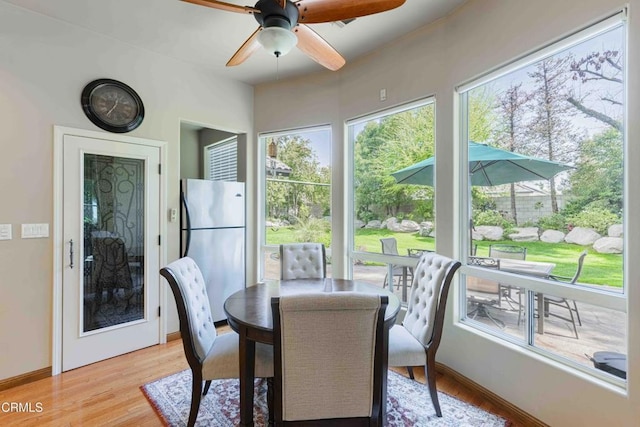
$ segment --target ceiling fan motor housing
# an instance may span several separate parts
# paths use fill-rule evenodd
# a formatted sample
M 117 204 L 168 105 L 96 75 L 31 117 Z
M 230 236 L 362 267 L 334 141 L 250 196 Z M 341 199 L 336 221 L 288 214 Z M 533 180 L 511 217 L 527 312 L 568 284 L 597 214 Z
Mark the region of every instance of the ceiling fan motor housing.
M 297 25 L 299 16 L 298 9 L 291 1 L 287 1 L 286 5 L 284 9 L 280 6 L 278 1 L 272 0 L 259 0 L 255 5 L 256 9 L 260 10 L 260 13 L 254 13 L 254 17 L 263 28 L 278 27 L 288 30 L 290 30 Z

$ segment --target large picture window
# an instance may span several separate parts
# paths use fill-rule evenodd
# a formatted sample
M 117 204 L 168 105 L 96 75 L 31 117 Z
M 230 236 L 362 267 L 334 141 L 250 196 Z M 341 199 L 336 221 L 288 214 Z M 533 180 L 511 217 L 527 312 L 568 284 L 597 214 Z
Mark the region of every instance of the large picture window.
M 299 242 L 314 242 L 323 243 L 330 255 L 331 235 L 331 129 L 327 126 L 260 135 L 260 140 L 264 161 L 263 174 L 264 232 L 262 236 L 262 280 L 278 279 L 280 275 L 280 261 L 278 257 L 278 248 L 280 244 Z M 331 268 L 330 261 L 327 266 L 327 274 L 330 275 Z
M 353 278 L 389 287 L 405 302 L 411 282 L 413 268 L 421 252 L 435 250 L 434 192 L 432 176 L 435 150 L 434 139 L 434 100 L 429 98 L 380 113 L 348 122 L 348 136 L 352 159 L 352 184 L 349 194 L 351 218 L 350 251 Z M 422 170 L 421 162 L 431 163 Z M 416 173 L 406 170 L 416 167 Z
M 461 192 L 465 199 L 462 222 L 469 225 L 464 253 L 466 259 L 460 296 L 462 322 L 611 381 L 622 383 L 621 378 L 594 369 L 590 357 L 601 350 L 626 355 L 626 308 L 623 267 L 625 205 L 623 171 L 625 148 L 625 26 L 621 16 L 615 16 L 459 88 L 462 118 L 461 139 L 465 188 Z

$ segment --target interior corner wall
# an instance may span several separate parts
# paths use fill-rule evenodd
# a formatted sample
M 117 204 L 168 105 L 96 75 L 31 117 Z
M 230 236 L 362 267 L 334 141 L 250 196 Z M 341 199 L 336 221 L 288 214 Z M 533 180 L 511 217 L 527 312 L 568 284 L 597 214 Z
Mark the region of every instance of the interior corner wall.
M 180 147 L 180 120 L 207 124 L 211 127 L 231 132 L 253 135 L 253 87 L 218 76 L 210 72 L 97 34 L 0 1 L 0 173 L 0 223 L 12 225 L 14 239 L 0 241 L 0 380 L 50 367 L 52 363 L 52 335 L 53 239 L 20 239 L 20 223 L 48 223 L 53 231 L 53 125 L 101 131 L 85 117 L 80 104 L 80 93 L 87 83 L 98 78 L 111 78 L 123 81 L 135 89 L 144 101 L 146 115 L 141 125 L 129 135 L 167 142 L 166 170 L 168 187 L 167 208 L 179 208 Z M 168 262 L 179 257 L 179 223 L 170 221 L 166 238 Z M 170 291 L 166 311 L 169 332 L 178 331 L 178 318 Z M 167 285 L 158 275 L 159 286 Z
M 179 175 L 180 179 L 201 179 L 201 167 L 202 159 L 199 138 L 199 131 L 193 128 L 181 126 L 180 133 L 180 171 Z
M 345 260 L 345 226 L 351 213 L 344 211 L 345 192 L 342 184 L 349 181 L 338 165 L 344 165 L 346 154 L 344 127 L 347 120 L 432 95 L 436 97 L 436 147 L 438 159 L 436 182 L 438 236 L 436 244 L 438 252 L 452 256 L 459 254 L 459 229 L 464 229 L 459 220 L 459 190 L 455 156 L 458 140 L 455 89 L 458 85 L 564 36 L 623 8 L 626 4 L 613 0 L 541 0 L 533 2 L 497 0 L 470 0 L 452 14 L 358 60 L 349 63 L 337 73 L 322 72 L 300 78 L 259 85 L 255 89 L 255 130 L 263 132 L 329 123 L 333 127 L 334 147 L 334 169 L 332 190 L 334 243 L 338 234 L 340 244 L 332 247 L 334 260 Z M 640 331 L 634 327 L 628 327 L 629 374 L 627 395 L 594 380 L 515 347 L 490 339 L 455 323 L 454 315 L 457 292 L 451 292 L 445 329 L 438 356 L 438 360 L 550 425 L 606 426 L 636 426 L 640 413 Z M 640 114 L 640 61 L 636 54 L 640 47 L 640 0 L 629 1 L 628 98 L 628 166 L 640 164 L 640 121 L 632 119 Z M 640 196 L 629 191 L 626 198 L 627 238 L 626 259 L 636 259 L 640 251 L 640 224 L 632 220 L 640 215 Z M 640 277 L 640 266 L 634 262 L 625 262 L 625 276 L 631 278 L 628 283 L 628 325 L 640 325 L 640 289 L 635 278 Z M 640 168 L 627 167 L 628 183 L 640 182 Z M 379 101 L 379 90 L 386 88 L 387 101 Z

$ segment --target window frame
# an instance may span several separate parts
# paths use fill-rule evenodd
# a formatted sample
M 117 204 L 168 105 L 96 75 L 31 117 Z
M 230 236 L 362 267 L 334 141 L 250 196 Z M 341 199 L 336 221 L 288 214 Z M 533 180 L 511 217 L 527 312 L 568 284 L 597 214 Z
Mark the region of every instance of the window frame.
M 436 125 L 435 121 L 436 99 L 434 95 L 418 99 L 344 121 L 347 150 L 347 162 L 345 166 L 345 181 L 346 188 L 344 192 L 346 200 L 347 232 L 347 247 L 346 256 L 348 260 L 348 268 L 347 272 L 348 278 L 352 279 L 354 261 L 367 261 L 387 263 L 391 268 L 391 264 L 409 267 L 415 267 L 415 262 L 404 256 L 385 255 L 376 253 L 359 251 L 355 250 L 355 228 L 353 211 L 355 212 L 354 170 L 355 154 L 355 137 L 353 133 L 353 127 L 367 122 L 433 104 L 434 112 L 434 156 L 436 155 L 437 145 Z M 434 190 L 434 207 L 437 203 L 436 196 Z
M 534 345 L 535 330 L 533 321 L 533 293 L 541 292 L 624 313 L 627 317 L 625 342 L 628 349 L 629 343 L 628 302 L 629 279 L 628 268 L 628 238 L 623 241 L 623 284 L 622 293 L 559 283 L 554 281 L 468 265 L 469 228 L 471 205 L 468 174 L 462 172 L 457 181 L 458 201 L 458 228 L 465 231 L 458 234 L 459 245 L 456 249 L 458 257 L 462 262 L 456 288 L 456 303 L 454 325 L 476 334 L 494 337 L 555 362 L 596 378 L 613 385 L 626 392 L 629 382 L 595 369 L 578 363 L 544 348 Z M 624 8 L 609 16 L 522 56 L 460 85 L 455 88 L 454 99 L 458 103 L 457 114 L 458 130 L 454 148 L 458 154 L 457 168 L 461 171 L 468 171 L 468 150 L 466 142 L 469 138 L 468 119 L 468 96 L 470 91 L 499 78 L 587 40 L 598 36 L 619 26 L 623 26 L 625 34 L 623 38 L 626 58 L 629 54 L 626 41 L 628 37 L 627 10 Z M 466 276 L 471 276 L 501 282 L 506 282 L 510 285 L 526 289 L 525 306 L 525 337 L 524 341 L 466 317 L 467 311 Z M 628 157 L 628 61 L 625 61 L 623 72 L 624 80 L 623 93 L 623 123 L 624 129 L 622 133 L 624 178 L 623 189 L 624 201 L 629 200 Z M 628 236 L 627 228 L 630 221 L 629 210 L 629 203 L 623 203 L 623 225 L 624 235 Z
M 327 131 L 329 136 L 330 152 L 334 151 L 334 144 L 331 124 L 322 124 L 317 125 L 276 131 L 267 131 L 258 133 L 258 142 L 257 146 L 258 154 L 258 170 L 259 182 L 257 194 L 258 202 L 258 216 L 257 226 L 259 231 L 257 232 L 258 248 L 258 264 L 257 273 L 259 281 L 265 281 L 265 271 L 264 258 L 273 254 L 279 254 L 279 245 L 266 244 L 266 187 L 267 183 L 266 170 L 266 159 L 268 154 L 267 139 L 294 134 L 321 131 Z M 333 173 L 331 177 L 329 200 L 331 204 L 331 213 L 334 214 L 333 209 Z M 331 257 L 331 247 L 326 247 L 326 256 Z M 332 243 L 334 240 L 334 231 L 332 227 L 331 233 Z

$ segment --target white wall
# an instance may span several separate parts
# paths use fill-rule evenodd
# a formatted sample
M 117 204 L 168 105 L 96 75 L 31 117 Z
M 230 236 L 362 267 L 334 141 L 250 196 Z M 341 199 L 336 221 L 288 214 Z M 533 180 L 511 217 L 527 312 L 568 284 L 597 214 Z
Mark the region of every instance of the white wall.
M 257 86 L 255 92 L 255 130 L 259 132 L 330 123 L 338 148 L 344 139 L 344 120 L 431 95 L 436 97 L 437 193 L 438 251 L 454 257 L 458 252 L 457 240 L 463 227 L 459 224 L 456 149 L 458 143 L 455 86 L 584 26 L 625 5 L 615 0 L 471 0 L 450 16 L 346 66 L 336 74 L 323 73 Z M 629 367 L 628 396 L 588 378 L 517 348 L 482 336 L 455 323 L 455 291 L 450 297 L 446 329 L 437 359 L 550 425 L 565 426 L 637 426 L 640 412 L 640 333 L 636 327 L 629 327 Z M 640 114 L 639 60 L 637 54 L 640 48 L 639 0 L 631 0 L 630 5 L 628 65 L 630 70 L 628 85 L 628 109 L 630 119 Z M 640 266 L 626 264 L 629 300 L 629 325 L 640 325 Z M 338 243 L 344 240 L 348 212 L 340 219 L 345 196 L 337 184 L 333 185 L 333 231 L 338 233 Z M 626 197 L 628 221 L 626 235 L 640 236 L 640 224 L 632 220 L 640 215 L 640 193 Z M 640 147 L 633 142 L 640 140 L 639 120 L 629 120 L 628 135 L 630 146 L 627 161 L 632 165 L 640 163 Z M 334 184 L 343 182 L 344 150 L 334 149 Z M 634 259 L 640 252 L 640 239 L 631 238 L 627 250 L 627 259 Z M 637 183 L 640 178 L 638 168 L 628 167 L 629 183 Z M 342 243 L 334 246 L 334 260 L 341 260 L 346 247 Z M 380 88 L 387 88 L 387 102 L 379 102 L 378 96 Z M 345 266 L 341 265 L 335 270 L 344 274 Z M 276 102 L 279 109 L 270 108 Z
M 98 130 L 85 116 L 80 105 L 80 94 L 85 84 L 97 78 L 107 77 L 124 81 L 137 91 L 145 104 L 146 116 L 141 126 L 129 135 L 168 142 L 168 206 L 179 208 L 180 119 L 231 132 L 253 134 L 253 88 L 247 85 L 217 77 L 205 71 L 46 17 L 0 2 L 0 223 L 13 225 L 14 240 L 0 242 L 0 380 L 51 366 L 53 249 L 52 239 L 19 239 L 20 223 L 49 223 L 53 230 L 53 125 Z M 168 245 L 168 262 L 178 257 L 179 236 L 177 223 L 170 223 L 165 241 Z M 169 333 L 179 328 L 172 296 L 168 300 Z

